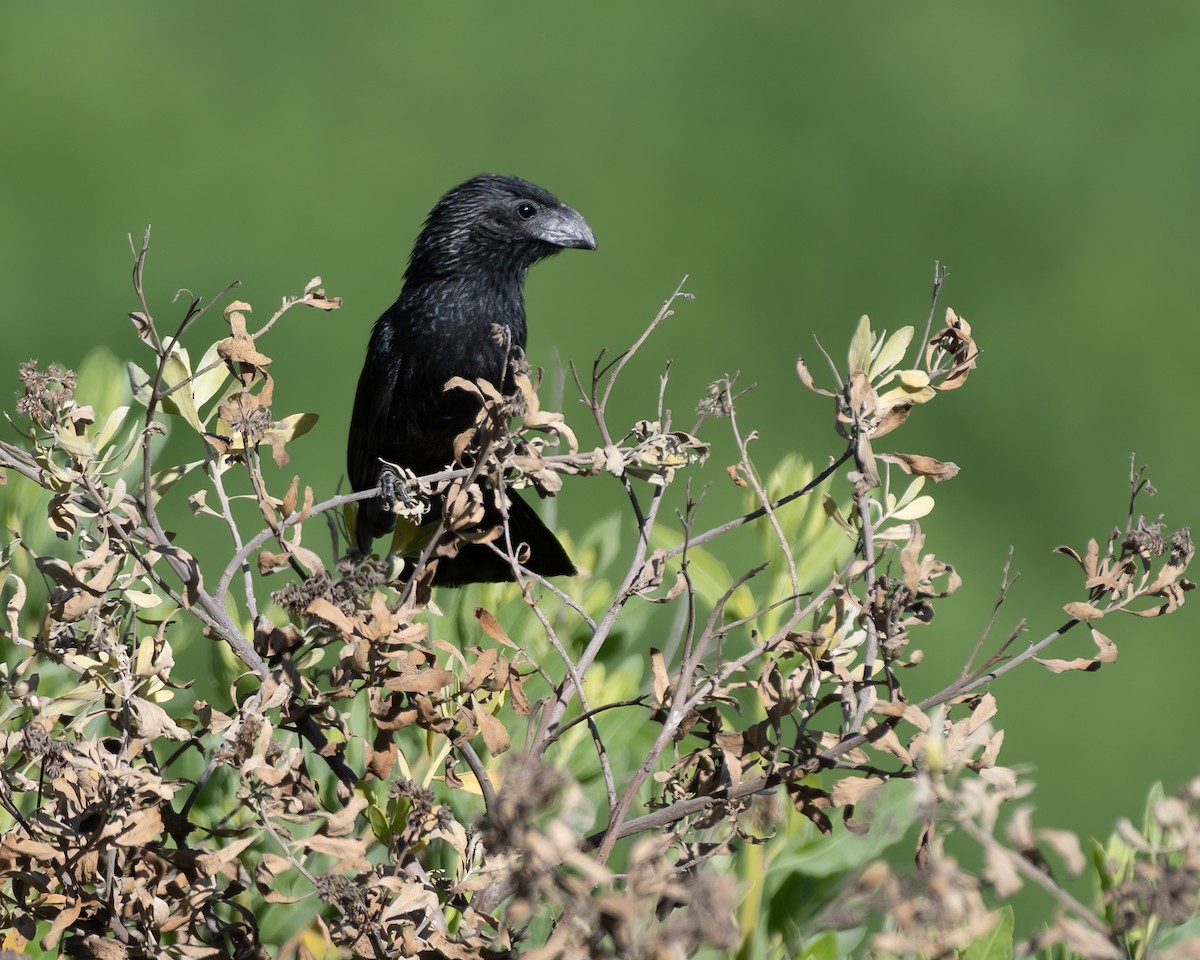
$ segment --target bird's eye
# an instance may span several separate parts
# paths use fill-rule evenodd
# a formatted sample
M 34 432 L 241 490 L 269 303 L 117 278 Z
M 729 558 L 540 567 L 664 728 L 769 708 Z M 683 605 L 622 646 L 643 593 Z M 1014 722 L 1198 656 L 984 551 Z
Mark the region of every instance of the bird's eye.
M 533 203 L 526 201 L 519 203 L 516 209 L 519 217 L 524 220 L 530 220 L 535 216 L 537 209 Z

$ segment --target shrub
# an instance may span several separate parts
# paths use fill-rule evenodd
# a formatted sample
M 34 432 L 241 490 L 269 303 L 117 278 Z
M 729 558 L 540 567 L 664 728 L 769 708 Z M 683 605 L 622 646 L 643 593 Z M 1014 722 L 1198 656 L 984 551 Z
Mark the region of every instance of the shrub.
M 733 376 L 712 384 L 686 431 L 671 417 L 664 372 L 655 409 L 629 428 L 609 423 L 609 402 L 631 357 L 686 296 L 682 283 L 631 349 L 575 377 L 599 442 L 586 448 L 561 415 L 542 410 L 524 357 L 514 357 L 516 395 L 461 381 L 482 398 L 480 422 L 462 441 L 462 464 L 428 477 L 402 477 L 396 509 L 417 516 L 431 491 L 446 494 L 432 536 L 407 540 L 403 523 L 385 560 L 341 554 L 359 493 L 322 498 L 283 470 L 315 414 L 278 415 L 266 337 L 293 307 L 338 308 L 316 279 L 253 332 L 247 303 L 224 305 L 227 334 L 201 351 L 187 346 L 223 297 L 189 302 L 174 335 L 165 335 L 142 291 L 149 234 L 136 252 L 134 329 L 146 360 L 128 363 L 128 391 L 113 389 L 115 360 L 97 353 L 82 373 L 24 363 L 15 442 L 0 442 L 9 540 L 0 556 L 9 655 L 1 685 L 0 909 L 9 947 L 96 957 L 350 956 L 354 957 L 805 956 L 1011 956 L 1013 893 L 1030 881 L 1053 897 L 1061 912 L 1027 949 L 1094 957 L 1197 956 L 1198 782 L 1176 798 L 1154 793 L 1141 831 L 1126 825 L 1089 859 L 1102 887 L 1096 906 L 1081 904 L 1052 877 L 1046 854 L 1075 874 L 1089 863 L 1072 833 L 1033 826 L 1029 807 L 1019 807 L 997 837 L 1000 808 L 1029 790 L 998 758 L 1003 738 L 990 681 L 1033 660 L 1055 672 L 1096 669 L 1115 660 L 1116 644 L 1098 625 L 1118 610 L 1152 618 L 1183 603 L 1191 540 L 1135 513 L 1149 482 L 1135 469 L 1124 527 L 1067 555 L 1081 567 L 1080 591 L 1060 629 L 1017 649 L 1021 628 L 996 641 L 988 624 L 954 682 L 920 701 L 905 695 L 904 678 L 924 660 L 914 643 L 961 580 L 927 548 L 920 521 L 936 507 L 929 488 L 954 477 L 958 467 L 920 454 L 882 450 L 909 418 L 964 386 L 980 357 L 970 325 L 952 310 L 933 328 L 944 271 L 937 271 L 927 329 L 881 333 L 862 317 L 842 364 L 827 354 L 827 388 L 800 360 L 799 383 L 831 405 L 836 451 L 819 471 L 794 454 L 764 476 L 753 463 Z M 619 483 L 630 509 L 571 541 L 582 574 L 555 584 L 524 572 L 503 527 L 480 529 L 482 480 L 502 480 L 551 497 L 569 483 Z M 745 495 L 744 511 L 711 525 L 700 492 L 684 489 L 673 519 L 668 494 L 711 449 L 701 434 L 724 422 L 738 454 L 726 475 Z M 517 584 L 431 596 L 431 569 L 464 538 L 490 543 L 511 562 Z M 731 574 L 725 545 L 739 528 L 757 529 L 760 562 Z M 1048 647 L 1077 627 L 1091 632 L 1094 657 L 1052 660 Z M 973 875 L 945 852 L 945 835 L 958 831 L 981 848 L 983 869 Z M 191 486 L 178 530 L 167 530 L 160 507 Z M 200 547 L 214 523 L 225 534 L 224 556 L 211 560 Z M 918 868 L 899 872 L 885 855 L 914 843 Z M 43 519 L 58 538 L 53 552 L 37 552 Z

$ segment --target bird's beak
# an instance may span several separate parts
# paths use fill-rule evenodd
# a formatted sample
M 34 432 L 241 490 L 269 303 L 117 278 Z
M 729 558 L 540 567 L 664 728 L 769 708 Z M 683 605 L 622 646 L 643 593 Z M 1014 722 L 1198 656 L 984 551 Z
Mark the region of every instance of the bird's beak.
M 565 205 L 550 213 L 541 235 L 541 239 L 548 243 L 565 248 L 596 249 L 596 242 L 592 231 L 584 218 L 575 210 Z

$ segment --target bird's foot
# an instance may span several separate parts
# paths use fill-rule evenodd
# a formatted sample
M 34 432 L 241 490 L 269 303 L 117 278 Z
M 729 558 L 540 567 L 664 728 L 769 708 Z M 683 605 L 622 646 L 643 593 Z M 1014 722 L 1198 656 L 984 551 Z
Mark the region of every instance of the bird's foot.
M 393 512 L 398 477 L 394 466 L 385 462 L 382 467 L 379 478 L 381 509 L 388 513 Z
M 430 492 L 428 485 L 421 483 L 420 479 L 410 471 L 398 465 L 381 459 L 381 469 L 379 477 L 380 495 L 380 507 L 383 512 L 418 523 L 430 509 L 427 496 Z

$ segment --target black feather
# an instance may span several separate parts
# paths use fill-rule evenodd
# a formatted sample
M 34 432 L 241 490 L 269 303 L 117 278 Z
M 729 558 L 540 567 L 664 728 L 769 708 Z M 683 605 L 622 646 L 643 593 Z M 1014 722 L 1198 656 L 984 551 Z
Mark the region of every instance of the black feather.
M 528 267 L 566 247 L 595 249 L 594 235 L 582 217 L 543 189 L 518 178 L 485 173 L 453 188 L 433 208 L 414 246 L 399 299 L 375 323 L 357 390 L 348 441 L 348 475 L 355 492 L 378 486 L 382 459 L 425 476 L 454 463 L 453 440 L 475 421 L 479 402 L 464 390 L 443 390 L 450 378 L 486 379 L 507 395 L 514 390 L 509 371 L 510 345 L 525 350 L 526 326 L 522 287 Z M 524 542 L 530 549 L 526 567 L 546 577 L 575 573 L 562 546 L 527 504 L 508 490 L 508 515 L 513 547 Z M 443 585 L 512 580 L 511 567 L 485 544 L 463 544 L 456 557 L 440 559 L 433 583 Z M 359 551 L 369 554 L 373 540 L 392 531 L 395 518 L 378 499 L 359 503 L 356 540 Z M 495 326 L 505 329 L 507 337 L 496 338 Z M 440 516 L 440 505 L 435 505 L 431 522 Z

